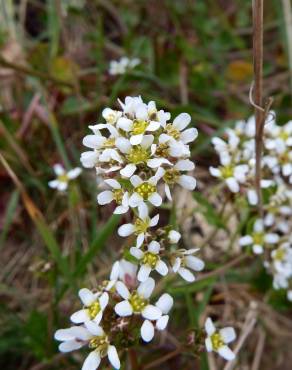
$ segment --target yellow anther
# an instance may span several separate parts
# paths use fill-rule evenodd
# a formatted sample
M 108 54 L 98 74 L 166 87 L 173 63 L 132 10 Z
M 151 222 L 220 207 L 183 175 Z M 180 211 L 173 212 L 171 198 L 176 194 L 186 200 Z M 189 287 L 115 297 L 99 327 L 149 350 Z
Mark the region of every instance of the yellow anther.
M 212 335 L 211 336 L 211 340 L 213 349 L 217 351 L 219 349 L 223 346 L 225 345 L 225 344 L 222 337 L 219 332 L 218 334 L 217 332 Z
M 148 304 L 148 300 L 139 295 L 135 290 L 131 295 L 129 301 L 132 307 L 134 312 L 136 313 L 140 313 L 145 307 Z
M 159 259 L 159 256 L 155 254 L 150 252 L 146 252 L 143 257 L 142 262 L 144 264 L 148 265 L 153 269 L 155 268 Z
M 99 301 L 96 301 L 92 303 L 92 304 L 87 307 L 88 313 L 89 315 L 91 320 L 93 320 L 96 316 L 101 310 L 101 309 Z
M 178 170 L 174 169 L 170 169 L 164 172 L 166 173 L 163 176 L 164 181 L 168 184 L 175 184 L 177 181 L 180 175 Z
M 172 137 L 176 140 L 178 140 L 180 137 L 180 131 L 175 128 L 172 124 L 167 124 L 165 128 L 167 134 Z
M 233 167 L 231 166 L 224 166 L 220 167 L 221 174 L 224 179 L 226 179 L 232 177 L 233 177 L 234 171 Z
M 122 189 L 115 189 L 111 192 L 113 193 L 113 197 L 117 204 L 121 204 L 122 202 L 123 197 L 124 193 Z
M 286 253 L 285 249 L 280 248 L 282 249 L 277 249 L 273 258 L 275 259 L 273 260 L 282 261 L 283 261 L 285 257 Z
M 90 340 L 88 345 L 90 349 L 94 349 L 98 351 L 99 352 L 101 357 L 102 357 L 106 356 L 109 344 L 109 341 L 107 336 L 105 335 L 101 335 L 103 336 L 98 336 L 94 337 Z
M 145 131 L 148 125 L 148 122 L 143 120 L 135 120 L 133 123 L 132 130 L 132 134 L 136 135 L 143 134 Z
M 139 186 L 135 188 L 135 191 L 145 200 L 147 200 L 150 195 L 156 191 L 156 187 L 155 186 L 150 184 L 146 182 L 143 183 L 139 185 Z
M 57 177 L 58 181 L 67 183 L 69 180 L 68 176 L 66 175 L 68 174 L 63 174 Z
M 156 149 L 156 152 L 155 152 L 158 157 L 162 157 L 167 158 L 169 155 L 169 149 L 168 144 L 164 143 L 163 144 L 159 144 Z
M 109 148 L 114 147 L 115 143 L 115 138 L 110 138 L 106 140 L 103 145 L 104 148 Z
M 148 227 L 149 227 L 149 223 L 150 221 L 148 217 L 146 220 L 143 220 L 139 218 L 138 217 L 135 221 L 135 234 L 138 235 L 146 232 Z
M 136 146 L 132 148 L 127 156 L 128 161 L 135 164 L 142 163 L 146 163 L 149 158 L 149 154 L 151 154 L 147 151 L 148 150 L 143 148 L 139 145 Z
M 253 236 L 253 240 L 254 244 L 261 245 L 265 244 L 264 243 L 264 234 L 259 232 L 257 233 L 255 233 L 251 236 Z

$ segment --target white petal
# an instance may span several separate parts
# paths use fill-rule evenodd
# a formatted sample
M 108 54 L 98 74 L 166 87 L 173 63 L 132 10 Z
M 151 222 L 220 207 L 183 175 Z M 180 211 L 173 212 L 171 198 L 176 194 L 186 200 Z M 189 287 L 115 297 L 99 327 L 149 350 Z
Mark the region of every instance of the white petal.
M 181 268 L 183 267 L 179 268 L 178 273 L 182 278 L 188 282 L 192 282 L 195 281 L 195 277 L 192 273 L 192 272 L 185 268 Z
M 239 192 L 240 188 L 238 183 L 236 179 L 232 177 L 226 179 L 226 183 L 231 192 L 235 193 Z
M 106 138 L 102 136 L 94 135 L 88 135 L 83 138 L 83 145 L 89 148 L 94 149 L 100 149 L 106 140 Z
M 241 246 L 245 246 L 249 245 L 253 243 L 253 238 L 249 235 L 248 235 L 241 237 L 239 240 L 239 245 Z
M 115 142 L 116 146 L 123 154 L 128 154 L 131 149 L 131 145 L 129 140 L 123 137 L 118 137 Z
M 278 242 L 279 240 L 279 235 L 273 233 L 269 233 L 265 235 L 265 242 L 267 243 L 274 244 Z
M 200 259 L 194 256 L 189 255 L 191 256 L 185 256 L 186 266 L 188 267 L 195 271 L 199 271 L 203 270 L 205 265 L 203 261 Z
M 68 183 L 66 182 L 60 182 L 59 180 L 58 189 L 60 191 L 65 191 L 67 189 L 68 185 Z
M 78 167 L 73 169 L 69 171 L 68 171 L 67 175 L 69 179 L 74 179 L 78 177 L 82 171 L 81 168 Z
M 254 231 L 257 232 L 262 232 L 264 229 L 264 224 L 262 219 L 257 219 L 255 222 L 254 227 Z
M 155 121 L 151 121 L 146 130 L 149 131 L 155 131 L 159 129 L 160 127 L 160 123 Z
M 157 193 L 154 193 L 150 195 L 148 199 L 150 203 L 157 207 L 158 207 L 162 204 L 162 200 L 161 196 Z
M 124 117 L 122 117 L 118 119 L 117 123 L 117 127 L 118 127 L 127 132 L 129 132 L 132 128 L 133 124 L 132 120 L 129 119 Z
M 128 212 L 129 208 L 127 205 L 127 207 L 123 206 L 117 206 L 115 209 L 114 214 L 123 214 L 127 212 Z
M 81 370 L 96 370 L 98 367 L 101 361 L 101 358 L 99 352 L 95 351 L 93 351 L 89 353 L 84 362 Z
M 115 369 L 120 369 L 120 362 L 118 354 L 115 346 L 111 345 L 109 345 L 108 348 L 108 358 L 111 364 L 114 368 Z
M 120 184 L 117 180 L 113 179 L 107 179 L 105 180 L 104 180 L 106 184 L 107 184 L 113 188 L 114 189 L 121 189 L 121 185 Z
M 209 316 L 206 320 L 205 325 L 205 330 L 208 335 L 209 336 L 213 335 L 215 333 L 216 329 L 211 318 Z
M 144 254 L 141 250 L 142 249 L 140 249 L 136 247 L 131 247 L 130 250 L 131 255 L 138 259 L 139 259 L 143 258 Z
M 179 160 L 175 166 L 174 165 L 175 169 L 176 169 L 180 171 L 190 171 L 194 169 L 195 167 L 194 163 L 191 161 L 187 159 L 183 160 Z
M 150 221 L 149 226 L 152 227 L 156 226 L 158 224 L 159 218 L 159 214 L 155 215 Z
M 209 166 L 209 171 L 212 176 L 216 177 L 220 177 L 221 175 L 221 171 L 217 168 L 211 166 L 210 168 Z
M 59 183 L 59 181 L 57 180 L 51 180 L 53 181 L 49 181 L 48 184 L 50 188 L 56 189 L 58 187 Z
M 143 134 L 137 134 L 139 135 L 135 135 L 131 136 L 130 141 L 131 144 L 134 145 L 138 145 L 142 142 L 143 136 Z
M 179 239 L 180 241 L 181 235 L 178 231 L 174 230 L 171 230 L 168 234 L 168 238 L 170 242 L 170 243 L 174 244 L 178 243 Z
M 159 167 L 163 164 L 173 165 L 166 159 L 164 158 L 152 158 L 154 159 L 149 159 L 147 162 L 147 166 L 154 169 L 154 168 L 158 168 Z
M 71 321 L 76 324 L 84 323 L 86 321 L 90 319 L 88 313 L 87 315 L 87 311 L 84 309 L 82 309 L 72 314 L 70 318 Z
M 65 170 L 63 166 L 60 164 L 55 164 L 53 167 L 53 169 L 55 173 L 57 176 L 61 176 L 61 175 L 65 174 Z
M 120 265 L 119 261 L 116 261 L 113 265 L 111 270 L 110 279 L 111 280 L 117 280 L 119 276 L 120 269 Z
M 147 149 L 152 145 L 154 140 L 154 136 L 152 135 L 145 135 L 144 134 L 143 139 L 141 143 L 141 147 L 145 149 Z
M 87 321 L 85 324 L 86 327 L 93 336 L 100 336 L 104 335 L 104 332 L 102 328 L 96 323 L 92 321 Z
M 96 297 L 95 296 L 90 290 L 86 288 L 81 288 L 83 289 L 80 289 L 78 294 L 80 299 L 85 306 L 88 306 L 94 302 Z
M 106 190 L 99 194 L 98 193 L 97 200 L 98 204 L 103 205 L 108 204 L 114 199 L 112 191 Z
M 235 357 L 235 355 L 228 346 L 221 346 L 223 347 L 219 348 L 218 352 L 222 358 L 223 357 L 225 360 L 229 361 L 233 360 Z
M 224 343 L 228 344 L 236 339 L 236 335 L 235 331 L 233 327 L 227 327 L 225 328 L 224 328 L 219 331 L 221 336 L 222 336 Z
M 133 224 L 127 223 L 129 224 L 125 224 L 119 227 L 118 231 L 118 235 L 123 236 L 121 237 L 126 237 L 134 233 L 135 229 L 135 226 Z
M 148 208 L 145 203 L 141 203 L 140 205 L 139 203 L 138 210 L 139 218 L 143 220 L 146 220 L 148 217 L 149 211 L 148 213 Z
M 122 298 L 127 299 L 130 297 L 130 293 L 128 289 L 124 283 L 119 281 L 116 284 L 116 289 L 118 293 Z
M 141 335 L 142 339 L 146 342 L 150 342 L 153 338 L 154 336 L 154 329 L 153 325 L 150 321 L 146 320 L 145 320 L 141 328 Z
M 164 293 L 159 299 L 156 303 L 156 306 L 161 310 L 163 314 L 168 314 L 173 305 L 173 299 L 168 293 Z
M 129 178 L 133 175 L 136 170 L 137 166 L 133 164 L 130 164 L 126 165 L 121 171 L 120 169 L 120 174 L 125 177 Z
M 146 105 L 142 103 L 141 105 L 140 103 L 136 109 L 136 110 L 135 114 L 137 119 L 142 120 L 147 120 L 148 118 L 148 113 Z
M 64 353 L 73 351 L 82 347 L 83 345 L 83 343 L 79 341 L 71 340 L 64 342 L 59 345 L 59 351 Z
M 171 201 L 172 201 L 172 197 L 169 185 L 166 183 L 165 184 L 165 193 L 167 198 Z
M 252 205 L 256 205 L 258 203 L 258 199 L 257 192 L 255 190 L 251 189 L 247 191 L 247 195 L 249 204 Z
M 147 299 L 150 297 L 153 291 L 155 286 L 155 282 L 152 278 L 148 278 L 145 282 L 142 282 L 139 286 L 137 290 L 138 290 L 138 294 L 142 296 Z
M 137 278 L 140 282 L 145 282 L 148 278 L 150 274 L 151 270 L 151 267 L 147 265 L 141 265 L 140 269 L 138 273 Z
M 183 187 L 189 190 L 194 190 L 196 186 L 196 181 L 193 177 L 186 175 L 181 175 L 179 178 L 178 183 Z
M 107 305 L 109 301 L 109 297 L 108 293 L 104 292 L 99 298 L 99 302 L 100 304 L 101 310 L 104 310 Z
M 165 330 L 165 329 L 167 325 L 169 320 L 169 316 L 168 315 L 164 315 L 162 316 L 157 320 L 156 325 L 157 330 L 161 330 L 159 331 Z
M 136 243 L 136 247 L 139 248 L 141 247 L 144 241 L 145 235 L 144 233 L 140 233 L 137 237 Z
M 177 273 L 181 265 L 181 258 L 177 257 L 176 257 L 175 261 L 172 267 L 173 272 Z
M 196 128 L 191 128 L 182 132 L 180 137 L 181 141 L 185 144 L 189 143 L 193 141 L 197 138 L 198 134 L 198 132 Z
M 125 300 L 117 304 L 114 309 L 115 309 L 116 314 L 122 317 L 124 317 L 132 315 L 133 311 L 132 307 L 129 302 Z
M 212 343 L 210 337 L 207 337 L 205 340 L 205 344 L 207 351 L 207 352 L 211 352 L 213 350 Z
M 96 164 L 98 160 L 98 153 L 94 151 L 87 151 L 82 153 L 81 152 L 80 162 L 82 163 L 83 167 L 88 168 L 93 168 Z
M 133 175 L 135 176 L 132 176 L 130 180 L 132 185 L 134 186 L 132 187 L 137 187 L 143 183 L 142 179 L 137 175 Z
M 261 254 L 263 253 L 263 249 L 262 245 L 254 244 L 252 248 L 254 253 L 257 254 Z
M 143 202 L 143 198 L 137 193 L 133 193 L 130 197 L 129 199 L 129 203 L 130 207 L 133 207 L 134 208 L 138 206 Z
M 148 251 L 155 254 L 158 254 L 160 249 L 160 244 L 156 241 L 151 241 L 149 245 L 148 246 Z
M 191 121 L 191 116 L 187 113 L 181 113 L 175 118 L 173 122 L 173 126 L 180 131 L 181 131 L 187 126 L 188 126 Z
M 161 260 L 160 259 L 156 265 L 156 268 L 155 268 L 158 273 L 163 276 L 166 276 L 168 272 L 168 268 L 165 262 Z
M 144 318 L 150 320 L 156 320 L 160 318 L 162 314 L 161 310 L 157 307 L 149 304 L 143 309 L 141 313 Z

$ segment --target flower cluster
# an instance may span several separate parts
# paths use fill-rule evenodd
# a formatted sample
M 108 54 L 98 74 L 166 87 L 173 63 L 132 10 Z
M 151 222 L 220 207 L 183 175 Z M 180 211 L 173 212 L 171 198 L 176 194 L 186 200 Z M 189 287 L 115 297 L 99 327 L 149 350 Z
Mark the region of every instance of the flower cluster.
M 136 58 L 130 59 L 127 57 L 121 57 L 121 59 L 116 61 L 114 60 L 110 62 L 109 70 L 109 74 L 112 75 L 122 75 L 126 73 L 129 70 L 133 69 L 141 63 L 140 59 Z
M 194 255 L 199 249 L 181 249 L 177 247 L 182 235 L 169 225 L 160 225 L 158 208 L 162 205 L 164 197 L 171 201 L 174 187 L 179 185 L 189 190 L 195 189 L 196 181 L 188 172 L 194 170 L 194 165 L 190 158 L 189 144 L 197 138 L 196 128 L 187 128 L 191 121 L 190 114 L 182 113 L 172 120 L 169 112 L 157 109 L 154 101 L 146 103 L 139 97 L 126 97 L 124 102 L 119 101 L 120 110 L 105 108 L 102 113 L 105 122 L 89 126 L 93 133 L 84 137 L 83 143 L 89 150 L 81 154 L 81 162 L 85 168 L 95 168 L 97 176 L 103 179 L 97 199 L 98 204 L 113 207 L 113 214 L 132 214 L 132 222 L 122 224 L 117 231 L 121 237 L 130 237 L 131 243 L 123 248 L 123 254 L 132 261 L 121 260 L 114 263 L 109 279 L 94 291 L 82 288 L 79 293 L 83 308 L 73 314 L 70 319 L 76 326 L 56 332 L 56 339 L 61 341 L 60 351 L 74 350 L 86 345 L 92 350 L 84 362 L 83 369 L 92 370 L 97 368 L 102 358 L 106 356 L 115 368 L 120 368 L 118 352 L 132 345 L 140 337 L 146 342 L 152 341 L 155 331 L 160 331 L 166 328 L 173 303 L 172 297 L 165 292 L 154 303 L 151 297 L 155 287 L 155 277 L 160 276 L 164 277 L 170 273 L 177 273 L 188 282 L 193 282 L 195 278 L 194 272 L 204 269 L 204 262 Z
M 289 236 L 292 230 L 292 225 L 289 219 L 292 214 L 292 124 L 292 120 L 281 126 L 276 123 L 276 117 L 274 112 L 269 112 L 264 128 L 264 149 L 261 163 L 262 169 L 262 176 L 261 185 L 264 196 L 263 213 L 263 219 L 255 219 L 246 232 L 239 240 L 239 246 L 249 248 L 254 253 L 262 256 L 264 265 L 273 276 L 273 288 L 278 289 L 286 289 L 288 300 L 292 300 L 292 276 L 291 241 Z M 221 163 L 218 167 L 210 167 L 210 174 L 222 180 L 232 193 L 237 193 L 247 199 L 251 212 L 257 213 L 255 207 L 258 202 L 257 195 L 254 187 L 255 169 L 255 120 L 252 116 L 247 122 L 241 121 L 237 122 L 234 129 L 230 128 L 226 129 L 224 138 L 214 137 L 212 141 Z

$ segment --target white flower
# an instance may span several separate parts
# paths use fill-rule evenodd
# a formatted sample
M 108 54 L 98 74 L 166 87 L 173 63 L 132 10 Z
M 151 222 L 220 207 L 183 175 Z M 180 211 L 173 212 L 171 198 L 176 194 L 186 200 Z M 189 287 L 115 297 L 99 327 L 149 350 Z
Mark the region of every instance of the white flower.
M 164 129 L 164 133 L 160 135 L 163 142 L 169 142 L 167 141 L 174 142 L 182 142 L 183 144 L 187 144 L 195 140 L 198 135 L 196 128 L 190 128 L 185 130 L 191 121 L 191 116 L 187 113 L 181 113 L 174 119 L 173 123 L 169 123 L 165 124 Z
M 120 184 L 117 180 L 113 179 L 107 179 L 106 178 L 105 183 L 112 187 L 113 190 L 107 190 L 100 193 L 97 197 L 98 204 L 102 205 L 111 203 L 114 200 L 117 204 L 117 206 L 114 212 L 116 214 L 121 214 L 126 213 L 129 209 L 129 197 L 128 192 L 124 192 Z
M 256 254 L 262 254 L 264 249 L 265 244 L 274 244 L 278 242 L 279 241 L 279 237 L 277 234 L 273 233 L 265 233 L 263 220 L 259 219 L 255 221 L 253 228 L 253 233 L 250 235 L 246 235 L 240 238 L 239 241 L 239 245 L 241 246 L 245 246 L 252 245 L 253 252 Z
M 80 299 L 84 305 L 84 308 L 78 311 L 71 315 L 71 321 L 76 324 L 84 323 L 91 320 L 99 324 L 102 318 L 103 312 L 107 305 L 109 300 L 109 296 L 107 292 L 101 293 L 94 293 L 87 289 L 84 288 L 79 291 L 79 295 Z
M 196 253 L 199 249 L 191 249 L 187 250 L 183 249 L 176 252 L 176 256 L 173 263 L 172 268 L 174 272 L 179 274 L 183 279 L 189 282 L 194 282 L 195 278 L 194 274 L 188 269 L 190 269 L 194 271 L 199 271 L 203 270 L 204 266 L 204 262 L 200 259 L 192 255 L 192 254 Z
M 152 270 L 156 270 L 161 276 L 166 276 L 168 272 L 168 268 L 165 262 L 161 260 L 159 255 L 160 249 L 160 244 L 156 241 L 152 240 L 147 247 L 147 251 L 145 253 L 140 249 L 136 247 L 132 247 L 129 252 L 140 261 L 141 266 L 137 276 L 138 280 L 142 282 L 146 280 L 149 276 Z
M 116 61 L 114 60 L 110 62 L 109 70 L 109 74 L 112 75 L 120 75 L 124 74 L 129 70 L 134 68 L 138 65 L 139 65 L 141 61 L 138 58 L 130 59 L 127 57 L 122 57 L 120 60 Z
M 133 192 L 129 199 L 129 203 L 130 207 L 134 208 L 142 204 L 147 201 L 156 207 L 158 207 L 162 204 L 162 200 L 161 196 L 157 193 L 157 182 L 159 181 L 159 177 L 156 173 L 156 175 L 145 181 L 143 181 L 141 177 L 137 175 L 132 176 L 130 179 L 132 186 L 134 187 Z M 160 172 L 159 170 L 156 172 Z
M 292 290 L 288 290 L 287 293 L 287 298 L 291 303 L 292 299 Z
M 180 175 L 180 171 L 189 171 L 194 169 L 195 167 L 193 162 L 187 159 L 179 160 L 172 168 L 165 170 L 161 167 L 159 172 L 161 173 L 163 181 L 165 182 L 165 192 L 167 197 L 171 202 L 172 198 L 170 190 L 170 186 L 174 186 L 175 184 L 179 184 L 184 188 L 190 190 L 194 190 L 196 186 L 196 181 L 193 177 L 184 174 Z
M 212 176 L 220 178 L 224 180 L 230 191 L 235 193 L 240 191 L 240 184 L 244 183 L 246 179 L 246 175 L 248 171 L 249 167 L 245 164 L 233 166 L 228 160 L 228 164 L 225 165 L 218 168 L 212 167 L 208 168 Z
M 121 117 L 122 113 L 122 112 L 114 110 L 108 107 L 102 111 L 102 115 L 106 122 L 112 125 L 116 124 L 117 120 Z
M 149 217 L 148 213 L 148 209 L 146 205 L 144 204 L 140 204 L 138 208 L 139 213 L 139 217 L 135 220 L 134 224 L 130 223 L 120 226 L 118 230 L 118 234 L 123 237 L 126 237 L 134 233 L 136 235 L 137 235 L 136 247 L 140 248 L 144 241 L 148 228 L 153 227 L 157 225 L 159 220 L 159 216 L 158 214 L 152 218 Z
M 207 335 L 205 342 L 206 348 L 208 352 L 214 351 L 218 353 L 222 357 L 228 361 L 234 360 L 235 356 L 234 352 L 226 345 L 228 344 L 236 339 L 236 334 L 234 328 L 228 327 L 221 329 L 217 331 L 210 317 L 205 321 L 205 328 Z
M 171 244 L 177 244 L 179 241 L 181 237 L 181 235 L 178 231 L 174 230 L 170 230 L 168 234 L 168 239 Z
M 130 316 L 134 314 L 137 315 L 141 315 L 145 319 L 151 321 L 155 321 L 159 319 L 162 315 L 162 310 L 156 306 L 150 304 L 149 299 L 153 291 L 155 286 L 155 282 L 152 278 L 148 278 L 147 280 L 143 282 L 138 286 L 137 290 L 130 292 L 124 283 L 119 281 L 117 282 L 116 287 L 117 292 L 124 300 L 116 304 L 115 309 L 116 314 L 122 317 Z M 145 335 L 145 330 L 141 331 L 141 335 L 143 340 L 147 341 L 149 336 Z
M 55 339 L 62 342 L 59 346 L 59 350 L 62 352 L 68 352 L 73 351 L 87 345 L 92 350 L 83 363 L 82 370 L 95 370 L 99 367 L 102 357 L 107 356 L 112 366 L 116 369 L 120 369 L 120 360 L 115 346 L 111 345 L 108 337 L 100 326 L 92 322 L 87 322 L 86 327 L 80 326 L 74 326 L 70 328 L 57 330 L 55 334 Z
M 56 189 L 60 191 L 64 191 L 67 189 L 69 181 L 74 179 L 78 177 L 82 171 L 81 168 L 77 167 L 67 172 L 66 171 L 62 165 L 58 164 L 57 164 L 53 166 L 54 171 L 57 177 L 57 179 L 48 182 L 49 187 Z
M 128 288 L 132 288 L 136 286 L 137 284 L 137 269 L 138 269 L 137 265 L 123 259 L 122 260 L 116 261 L 113 266 L 111 271 L 110 280 L 111 281 L 115 281 L 119 280 L 123 281 Z
M 154 335 L 155 328 L 160 331 L 166 330 L 165 329 L 169 321 L 169 317 L 168 314 L 171 309 L 173 305 L 173 299 L 169 294 L 165 293 L 159 299 L 156 303 L 155 306 L 159 308 L 162 312 L 162 316 L 158 319 L 155 322 L 155 327 L 154 324 L 149 320 L 145 320 L 141 328 L 141 331 L 142 337 L 145 342 L 149 342 L 153 339 Z

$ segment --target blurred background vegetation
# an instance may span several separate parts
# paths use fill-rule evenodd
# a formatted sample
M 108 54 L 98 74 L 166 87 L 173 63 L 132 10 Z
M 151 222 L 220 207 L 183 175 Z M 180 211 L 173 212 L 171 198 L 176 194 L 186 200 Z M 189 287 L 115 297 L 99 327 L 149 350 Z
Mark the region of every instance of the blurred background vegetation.
M 70 188 L 67 195 L 61 195 L 48 188 L 47 183 L 53 178 L 52 165 L 60 161 L 68 168 L 78 166 L 83 136 L 88 132 L 87 125 L 99 121 L 101 110 L 106 106 L 117 106 L 117 97 L 141 95 L 146 100 L 156 100 L 158 107 L 176 114 L 185 110 L 192 115 L 194 124 L 201 134 L 193 147 L 194 159 L 203 172 L 213 160 L 210 139 L 236 120 L 246 118 L 253 113 L 249 100 L 249 92 L 253 76 L 252 53 L 252 27 L 251 0 L 53 0 L 0 0 L 0 150 L 6 166 L 0 166 L 0 280 L 0 366 L 4 369 L 79 369 L 81 355 L 65 356 L 58 353 L 53 338 L 54 329 L 68 325 L 73 306 L 78 305 L 76 294 L 80 286 L 93 286 L 108 273 L 111 262 L 118 254 L 120 242 L 114 234 L 120 219 L 113 215 L 110 207 L 98 208 L 96 202 L 96 187 L 94 171 L 86 171 Z M 284 21 L 283 0 L 266 0 L 264 23 L 264 95 L 274 97 L 273 107 L 280 123 L 288 121 L 292 113 L 286 26 Z M 210 298 L 214 279 L 209 279 L 192 290 L 175 290 L 179 304 L 174 314 L 174 322 L 186 321 L 186 327 L 197 327 L 199 318 Z M 111 76 L 108 72 L 110 60 L 118 60 L 122 56 L 141 58 L 141 65 L 121 76 Z M 204 357 L 196 356 L 184 362 L 173 361 L 167 365 L 167 369 L 209 369 Z M 215 224 L 221 222 L 203 199 L 199 211 Z M 265 289 L 266 276 L 254 282 L 254 288 Z M 200 294 L 196 313 L 192 311 L 192 301 Z M 184 310 L 187 305 L 189 316 L 185 317 Z M 169 348 L 163 348 L 158 353 L 168 352 Z M 265 369 L 277 368 L 267 364 Z

